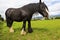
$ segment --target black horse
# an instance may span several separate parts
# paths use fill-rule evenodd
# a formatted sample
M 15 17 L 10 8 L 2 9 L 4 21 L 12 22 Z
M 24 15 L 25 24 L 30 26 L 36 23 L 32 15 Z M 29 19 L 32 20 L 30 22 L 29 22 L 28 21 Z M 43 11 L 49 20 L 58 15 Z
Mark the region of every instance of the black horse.
M 26 28 L 26 21 L 28 21 L 28 31 L 29 33 L 33 32 L 32 28 L 31 27 L 31 22 L 30 22 L 33 14 L 36 12 L 38 12 L 44 17 L 48 18 L 48 11 L 47 13 L 48 9 L 48 8 L 44 2 L 41 2 L 41 0 L 40 1 L 39 3 L 31 3 L 20 8 L 11 8 L 7 9 L 5 13 L 6 17 L 7 25 L 10 29 L 10 32 L 14 32 L 13 28 L 12 30 L 12 25 L 13 21 L 15 21 L 19 22 L 23 21 L 22 32 L 20 33 L 24 35 L 25 34 L 27 33 L 24 31 L 26 31 L 25 26 Z

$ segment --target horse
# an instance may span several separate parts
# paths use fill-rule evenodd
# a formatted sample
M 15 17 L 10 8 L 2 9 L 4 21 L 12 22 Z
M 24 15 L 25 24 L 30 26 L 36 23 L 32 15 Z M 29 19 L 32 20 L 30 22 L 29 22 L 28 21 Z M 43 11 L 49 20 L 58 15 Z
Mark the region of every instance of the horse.
M 5 13 L 7 25 L 9 27 L 10 31 L 10 32 L 14 32 L 13 28 L 12 27 L 13 21 L 15 21 L 19 22 L 23 21 L 22 29 L 21 34 L 21 35 L 25 35 L 26 33 L 26 21 L 28 21 L 28 32 L 30 33 L 34 32 L 33 31 L 31 27 L 31 20 L 32 16 L 35 12 L 39 12 L 42 16 L 48 18 L 48 9 L 47 5 L 43 2 L 41 2 L 41 0 L 40 1 L 39 3 L 32 3 L 22 6 L 24 7 L 18 8 L 8 8 Z

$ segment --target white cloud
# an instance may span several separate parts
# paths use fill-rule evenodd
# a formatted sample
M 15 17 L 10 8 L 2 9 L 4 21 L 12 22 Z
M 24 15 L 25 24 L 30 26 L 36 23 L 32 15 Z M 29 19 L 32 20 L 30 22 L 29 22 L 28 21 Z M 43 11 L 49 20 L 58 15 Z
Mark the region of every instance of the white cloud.
M 43 0 L 47 5 L 49 9 L 49 15 L 55 15 L 60 14 L 60 0 Z
M 57 11 L 53 12 L 49 12 L 49 15 L 56 15 L 60 14 L 60 11 Z
M 44 2 L 51 3 L 55 1 L 60 1 L 60 0 L 43 0 Z
M 49 6 L 49 8 L 51 12 L 54 11 L 60 11 L 60 3 L 56 3 L 56 4 Z

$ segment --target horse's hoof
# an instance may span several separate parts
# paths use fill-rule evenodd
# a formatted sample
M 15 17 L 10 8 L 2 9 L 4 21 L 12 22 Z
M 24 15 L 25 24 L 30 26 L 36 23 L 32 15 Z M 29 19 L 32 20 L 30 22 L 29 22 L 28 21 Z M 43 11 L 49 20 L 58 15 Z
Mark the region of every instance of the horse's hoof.
M 9 31 L 13 33 L 14 32 L 13 28 L 9 28 L 11 29 Z
M 34 32 L 33 31 L 32 28 L 29 28 L 28 31 L 30 33 Z
M 11 30 L 9 31 L 13 33 L 14 31 L 15 30 Z
M 25 32 L 22 28 L 21 35 L 26 35 L 26 30 Z
M 24 30 L 22 33 L 21 31 L 21 35 L 24 35 L 22 36 L 26 35 L 26 33 Z

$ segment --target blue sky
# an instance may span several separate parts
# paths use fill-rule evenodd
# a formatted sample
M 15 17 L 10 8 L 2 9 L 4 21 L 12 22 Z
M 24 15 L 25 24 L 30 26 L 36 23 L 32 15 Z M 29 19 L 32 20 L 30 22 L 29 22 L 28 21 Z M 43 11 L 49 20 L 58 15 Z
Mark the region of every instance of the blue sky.
M 23 1 L 19 0 L 0 0 L 0 15 L 1 13 L 2 17 L 5 17 L 5 11 L 9 8 L 18 8 L 30 3 L 36 3 L 40 1 L 38 0 L 21 0 Z M 49 10 L 49 15 L 53 15 L 60 14 L 60 0 L 42 0 L 42 2 L 46 2 L 44 3 L 48 6 Z

